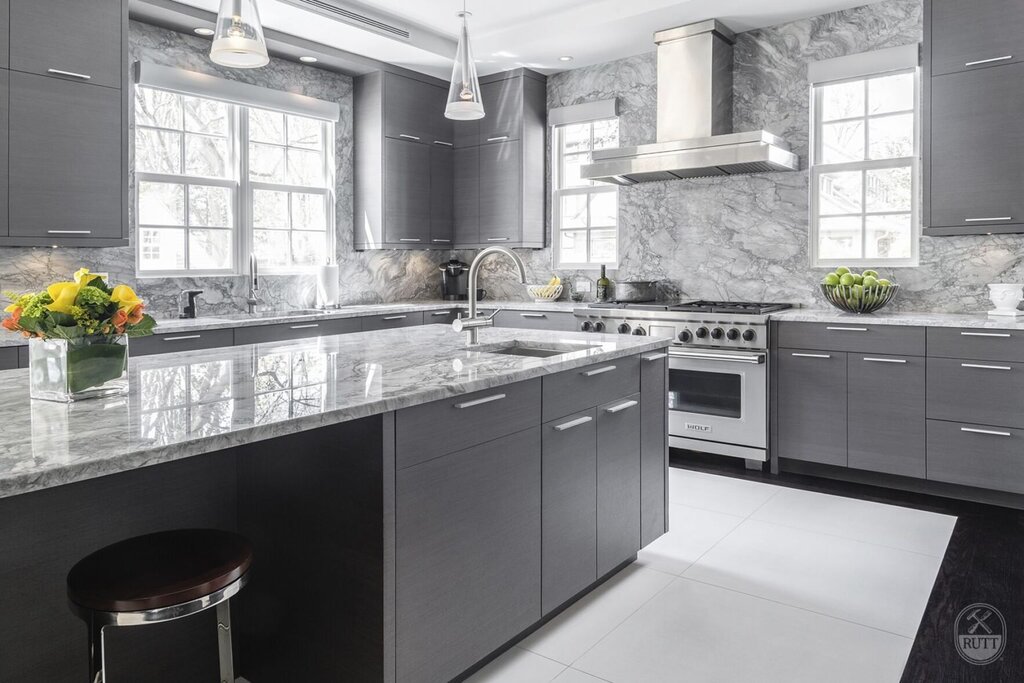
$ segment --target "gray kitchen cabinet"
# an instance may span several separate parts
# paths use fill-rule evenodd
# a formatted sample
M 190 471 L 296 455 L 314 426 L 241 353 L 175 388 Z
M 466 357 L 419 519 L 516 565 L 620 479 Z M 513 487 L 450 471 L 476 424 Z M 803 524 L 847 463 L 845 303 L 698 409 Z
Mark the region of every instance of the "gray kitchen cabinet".
M 929 328 L 927 332 L 928 352 L 929 357 L 938 357 L 998 361 L 1007 361 L 1024 362 L 1024 330 L 962 328 Z
M 109 246 L 124 243 L 123 230 L 126 223 L 126 181 L 124 151 L 124 107 L 120 90 L 42 76 L 10 71 L 9 152 L 9 238 L 0 244 L 25 245 Z
M 848 466 L 852 468 L 919 478 L 925 478 L 925 446 L 926 434 L 925 411 L 925 359 L 921 357 L 849 353 L 848 358 Z
M 5 69 L 9 67 L 9 31 L 10 9 L 10 0 L 0 0 L 0 67 Z
M 514 140 L 480 146 L 479 169 L 479 227 L 481 244 L 518 243 L 521 229 L 522 207 L 520 185 L 521 168 L 519 162 L 522 147 L 520 141 Z
M 526 311 L 514 310 L 502 310 L 495 316 L 494 323 L 495 327 L 506 327 L 528 329 L 538 329 L 558 331 L 576 331 L 576 325 L 575 318 L 572 313 L 564 312 Z
M 667 352 L 662 351 L 641 355 L 641 402 L 643 408 L 641 416 L 640 451 L 641 483 L 641 548 L 648 545 L 667 531 L 667 474 L 668 470 L 667 421 L 667 409 L 657 410 L 653 408 L 667 403 L 668 365 Z
M 383 73 L 384 96 L 383 101 L 383 114 L 384 136 L 412 140 L 428 144 L 441 143 L 453 144 L 452 122 L 443 115 L 446 103 L 447 89 L 439 85 L 392 73 Z
M 423 313 L 423 324 L 439 324 L 450 325 L 459 315 L 463 309 L 450 309 L 452 310 L 430 311 Z
M 544 615 L 549 613 L 583 590 L 597 579 L 597 419 L 595 407 L 585 411 L 546 423 L 542 429 L 542 559 L 542 608 Z
M 602 576 L 634 556 L 641 546 L 641 456 L 639 446 L 641 434 L 641 395 L 637 393 L 597 407 L 597 575 Z
M 789 322 L 779 325 L 779 347 L 801 349 L 817 349 L 829 351 L 847 351 L 857 353 L 879 353 L 917 355 L 925 355 L 926 335 L 925 327 L 917 327 L 863 323 L 857 318 L 850 322 L 836 323 Z
M 985 69 L 944 75 L 929 79 L 928 131 L 926 135 L 925 163 L 927 167 L 925 209 L 926 233 L 939 235 L 1022 231 L 1024 224 L 1024 193 L 1019 192 L 1024 180 L 1024 131 L 1019 124 L 1019 113 L 1024 107 L 1024 90 L 1016 86 L 1024 80 L 1024 62 Z
M 422 312 L 416 311 L 403 313 L 394 313 L 372 316 L 366 316 L 361 318 L 361 331 L 371 331 L 422 325 L 424 320 Z
M 931 0 L 925 3 L 926 22 L 929 28 L 926 34 L 926 41 L 931 53 L 931 75 L 938 75 L 976 69 L 989 68 L 1024 61 L 1024 4 L 1016 0 Z
M 10 66 L 12 70 L 74 80 L 117 89 L 123 88 L 127 34 L 128 0 L 10 0 L 9 34 L 10 48 Z
M 439 248 L 453 246 L 454 233 L 454 150 L 450 147 L 434 143 L 429 150 L 429 171 L 430 185 L 429 208 L 429 237 L 431 246 Z
M 340 319 L 309 321 L 299 321 L 266 325 L 239 327 L 234 329 L 234 344 L 239 345 L 265 343 L 281 341 L 351 333 L 360 331 L 361 327 L 360 318 L 341 318 Z
M 384 144 L 385 159 L 384 164 L 384 243 L 389 244 L 408 244 L 423 247 L 429 246 L 431 235 L 431 147 L 411 141 L 385 137 Z
M 524 101 L 524 88 L 517 77 L 481 82 L 481 94 L 487 116 L 480 120 L 479 144 L 519 139 L 522 133 Z
M 129 350 L 130 356 L 141 356 L 233 346 L 235 342 L 235 329 L 216 329 L 211 330 L 170 332 L 143 337 L 134 338 L 129 341 Z
M 18 347 L 18 368 L 25 368 L 29 367 L 29 351 L 27 346 Z
M 596 405 L 597 401 L 610 397 L 620 397 L 640 392 L 640 361 L 638 356 L 628 356 L 607 362 L 558 373 L 545 378 L 543 389 L 543 420 L 549 421 Z
M 8 158 L 9 89 L 9 72 L 0 69 L 0 90 L 3 94 L 3 98 L 0 102 L 0 162 L 5 162 Z M 7 237 L 9 233 L 8 212 L 8 163 L 0 163 L 0 238 Z
M 397 681 L 429 682 L 450 680 L 541 618 L 541 428 L 537 426 L 396 472 L 395 527 Z
M 778 423 L 778 456 L 784 458 L 847 467 L 847 357 L 845 352 L 782 348 L 778 353 L 777 419 Z
M 988 361 L 936 358 L 928 358 L 927 418 L 962 422 L 969 422 L 1000 426 L 1024 428 L 1024 411 L 1020 410 L 1024 402 L 1024 364 L 1001 361 Z
M 1024 494 L 1024 431 L 1010 428 L 996 428 L 983 424 L 968 424 L 931 420 L 927 421 L 927 480 L 935 481 L 1020 494 Z
M 454 237 L 456 246 L 475 245 L 480 244 L 480 171 L 480 146 L 455 148 L 453 156 L 454 166 L 453 180 L 454 184 Z
M 15 369 L 19 367 L 19 347 L 0 347 L 0 370 Z

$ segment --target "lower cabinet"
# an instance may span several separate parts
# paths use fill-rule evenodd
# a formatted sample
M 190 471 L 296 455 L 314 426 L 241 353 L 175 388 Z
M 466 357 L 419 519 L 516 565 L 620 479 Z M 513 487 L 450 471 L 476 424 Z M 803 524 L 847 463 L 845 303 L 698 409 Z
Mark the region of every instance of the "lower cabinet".
M 396 482 L 396 605 L 397 677 L 399 681 L 432 683 L 450 680 L 541 618 L 541 428 L 535 427 L 398 471 Z
M 600 577 L 631 557 L 640 549 L 641 474 L 639 449 L 641 426 L 640 393 L 597 408 L 597 572 Z
M 234 341 L 235 345 L 263 343 L 351 333 L 360 331 L 360 322 L 358 318 L 342 318 L 337 319 L 275 324 L 236 328 L 234 332 Z
M 641 547 L 648 545 L 667 531 L 667 471 L 668 465 L 667 426 L 668 357 L 665 351 L 641 355 L 641 435 L 640 440 L 641 464 Z
M 399 313 L 371 316 L 361 318 L 362 324 L 361 331 L 369 331 L 422 325 L 424 321 L 423 312 L 410 312 L 408 313 Z
M 4 347 L 0 349 L 0 370 L 15 369 L 19 367 L 19 347 Z
M 231 346 L 235 343 L 234 329 L 217 329 L 213 330 L 175 332 L 134 338 L 129 341 L 129 356 L 142 356 L 156 354 L 200 350 L 227 346 Z
M 843 352 L 808 350 L 781 349 L 778 354 L 778 457 L 839 466 L 847 466 L 847 354 Z
M 552 312 L 501 310 L 495 318 L 495 326 L 529 329 L 539 329 L 559 331 L 576 331 L 576 321 L 574 315 L 568 312 Z
M 996 427 L 980 424 L 969 424 L 927 420 L 928 461 L 927 466 L 927 476 L 929 480 L 1020 494 L 1024 494 L 1024 430 Z
M 926 469 L 925 442 L 925 394 L 926 362 L 924 357 L 850 353 L 848 359 L 848 466 L 852 468 L 912 477 L 924 478 Z

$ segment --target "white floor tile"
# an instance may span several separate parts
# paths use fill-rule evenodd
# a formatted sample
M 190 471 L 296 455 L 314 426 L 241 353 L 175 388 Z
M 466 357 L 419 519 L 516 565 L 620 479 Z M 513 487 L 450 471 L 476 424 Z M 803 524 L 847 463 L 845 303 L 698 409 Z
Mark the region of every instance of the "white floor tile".
M 941 562 L 940 558 L 747 519 L 684 573 L 685 577 L 807 609 L 911 638 L 915 635 Z
M 606 683 L 605 679 L 600 679 L 572 668 L 568 668 L 555 679 L 553 683 Z
M 879 683 L 898 682 L 913 640 L 749 596 L 683 579 L 679 579 L 645 605 L 575 663 L 574 667 L 614 683 L 718 683 L 811 683 L 832 682 Z
M 742 517 L 748 517 L 779 491 L 781 487 L 729 477 L 708 474 L 675 468 L 670 468 L 670 476 L 669 489 L 671 502 Z
M 952 516 L 795 489 L 783 489 L 752 515 L 751 519 L 799 528 L 941 557 L 945 552 L 957 518 Z
M 520 646 L 535 653 L 566 664 L 571 664 L 598 641 L 671 582 L 673 577 L 665 573 L 633 565 L 626 568 L 523 641 Z
M 742 522 L 744 518 L 673 503 L 669 507 L 669 532 L 662 536 L 639 552 L 637 564 L 673 574 L 680 574 L 701 556 Z
M 564 665 L 518 647 L 513 647 L 468 679 L 467 683 L 549 683 L 557 678 L 565 669 Z

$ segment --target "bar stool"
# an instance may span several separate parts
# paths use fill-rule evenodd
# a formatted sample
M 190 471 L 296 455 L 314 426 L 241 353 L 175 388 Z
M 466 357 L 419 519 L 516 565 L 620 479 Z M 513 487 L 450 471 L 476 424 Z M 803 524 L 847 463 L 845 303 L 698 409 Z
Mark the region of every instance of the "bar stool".
M 188 616 L 216 607 L 217 611 L 220 676 L 222 683 L 234 683 L 229 599 L 238 593 L 248 580 L 253 548 L 247 539 L 231 532 L 209 529 L 187 529 L 160 532 L 127 539 L 98 550 L 78 562 L 70 571 L 67 578 L 67 589 L 72 611 L 88 624 L 90 683 L 105 683 L 103 631 L 108 626 L 136 626 L 164 622 Z

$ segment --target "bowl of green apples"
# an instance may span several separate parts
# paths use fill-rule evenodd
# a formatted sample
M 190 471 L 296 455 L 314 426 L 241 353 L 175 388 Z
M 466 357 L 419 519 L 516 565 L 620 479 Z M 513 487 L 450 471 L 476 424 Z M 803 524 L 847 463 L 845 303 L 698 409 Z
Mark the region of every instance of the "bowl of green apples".
M 820 285 L 823 294 L 830 304 L 843 311 L 858 314 L 875 312 L 889 304 L 895 297 L 899 290 L 899 285 L 879 276 L 876 270 L 866 270 L 861 273 L 855 273 L 846 267 L 840 267 L 824 277 Z

